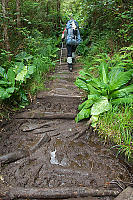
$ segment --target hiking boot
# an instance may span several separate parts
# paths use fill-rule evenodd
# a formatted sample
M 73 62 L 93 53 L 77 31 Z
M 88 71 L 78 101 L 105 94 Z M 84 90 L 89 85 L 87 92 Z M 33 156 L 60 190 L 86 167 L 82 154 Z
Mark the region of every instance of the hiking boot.
M 72 69 L 72 64 L 68 64 L 69 71 L 72 72 L 72 71 L 73 67 Z

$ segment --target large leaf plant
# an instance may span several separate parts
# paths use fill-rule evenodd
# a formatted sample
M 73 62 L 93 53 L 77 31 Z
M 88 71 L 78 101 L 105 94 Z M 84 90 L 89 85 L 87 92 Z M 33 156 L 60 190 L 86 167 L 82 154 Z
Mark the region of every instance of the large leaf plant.
M 88 118 L 90 118 L 91 126 L 95 127 L 98 120 L 99 115 L 102 113 L 107 111 L 111 109 L 114 104 L 119 104 L 132 103 L 133 101 L 133 85 L 131 82 L 131 80 L 133 76 L 133 69 L 127 70 L 129 71 L 124 71 L 124 68 L 123 68 L 118 65 L 114 66 L 111 68 L 109 63 L 105 61 L 102 60 L 102 61 L 98 67 L 99 76 L 97 77 L 89 73 L 84 71 L 84 70 L 80 71 L 80 75 L 76 80 L 76 85 L 87 92 L 87 100 L 82 103 L 78 108 L 79 112 L 76 117 L 76 122 L 78 122 L 83 119 Z
M 0 100 L 3 100 L 8 99 L 12 96 L 14 95 L 15 97 L 18 96 L 21 103 L 20 106 L 24 107 L 23 106 L 22 104 L 25 104 L 25 106 L 28 102 L 25 92 L 23 88 L 23 83 L 26 82 L 27 79 L 31 77 L 35 70 L 35 66 L 27 62 L 31 59 L 32 59 L 32 56 L 27 54 L 26 52 L 22 52 L 16 56 L 16 62 L 14 62 L 14 66 L 10 67 L 7 71 L 2 67 L 0 65 Z

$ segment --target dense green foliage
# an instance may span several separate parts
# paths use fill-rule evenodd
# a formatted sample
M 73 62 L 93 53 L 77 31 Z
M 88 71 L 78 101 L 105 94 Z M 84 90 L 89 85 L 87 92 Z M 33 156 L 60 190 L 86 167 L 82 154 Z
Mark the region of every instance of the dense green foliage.
M 99 64 L 96 67 L 98 72 L 97 77 L 96 77 L 90 73 L 84 71 L 80 71 L 81 76 L 78 77 L 76 81 L 76 85 L 80 88 L 86 91 L 88 95 L 87 100 L 80 105 L 79 108 L 80 111 L 76 119 L 77 122 L 92 115 L 92 123 L 95 127 L 95 123 L 98 119 L 99 114 L 100 114 L 111 109 L 112 105 L 119 104 L 132 103 L 133 101 L 133 84 L 129 83 L 133 76 L 133 69 L 129 69 L 129 71 L 126 67 L 126 71 L 124 71 L 124 67 L 122 67 L 122 63 L 124 66 L 124 61 L 122 60 L 118 64 L 118 61 L 113 59 L 111 60 L 106 54 L 106 58 L 105 56 L 96 60 Z M 132 61 L 131 59 L 129 65 L 132 66 Z M 114 57 L 116 56 L 115 54 Z
M 1 25 L 3 32 L 0 32 L 1 38 L 2 43 L 0 52 L 1 56 L 0 61 L 0 98 L 1 102 L 17 107 L 23 107 L 28 104 L 29 100 L 29 96 L 34 95 L 37 90 L 44 88 L 44 80 L 46 77 L 46 73 L 56 66 L 55 65 L 59 48 L 57 47 L 58 41 L 56 38 L 56 32 L 60 27 L 58 22 L 57 17 L 55 19 L 54 13 L 55 11 L 55 15 L 59 15 L 56 8 L 56 1 L 52 2 L 53 8 L 50 6 L 48 1 L 44 2 L 27 1 L 21 2 L 20 9 L 21 13 L 20 12 L 16 12 L 17 8 L 17 1 L 8 1 L 8 5 L 4 5 L 6 9 L 6 14 L 0 6 L 1 14 L 3 17 L 3 21 L 1 21 Z M 20 20 L 19 25 L 17 19 L 19 14 Z M 55 29 L 55 31 L 52 30 Z
M 3 63 L 2 67 L 0 67 L 0 74 L 1 78 L 0 83 L 0 97 L 2 100 L 6 100 L 6 102 L 10 102 L 13 106 L 22 107 L 28 104 L 28 98 L 26 94 L 30 94 L 33 95 L 39 89 L 45 88 L 44 87 L 44 83 L 43 83 L 46 76 L 45 74 L 51 69 L 55 67 L 55 60 L 58 49 L 56 46 L 56 43 L 54 38 L 44 39 L 42 35 L 39 31 L 34 31 L 32 38 L 31 35 L 26 38 L 25 39 L 25 49 L 14 57 L 12 62 L 9 65 L 8 62 L 7 61 Z M 30 88 L 30 91 L 27 90 Z

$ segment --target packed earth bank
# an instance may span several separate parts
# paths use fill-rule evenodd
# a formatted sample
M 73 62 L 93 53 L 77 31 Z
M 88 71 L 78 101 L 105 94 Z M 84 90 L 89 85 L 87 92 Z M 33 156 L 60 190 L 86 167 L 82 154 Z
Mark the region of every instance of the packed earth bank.
M 101 143 L 96 135 L 89 129 L 85 121 L 76 124 L 74 119 L 76 115 L 78 105 L 82 100 L 83 95 L 74 84 L 74 81 L 79 69 L 79 65 L 75 65 L 73 72 L 69 72 L 66 64 L 62 64 L 61 66 L 58 66 L 54 74 L 49 76 L 53 76 L 53 80 L 48 84 L 49 88 L 47 92 L 40 92 L 37 96 L 36 100 L 28 107 L 20 112 L 14 114 L 8 122 L 1 124 L 0 143 L 0 156 L 11 153 L 18 152 L 18 155 L 12 160 L 6 160 L 1 164 L 0 181 L 0 188 L 13 187 L 34 188 L 32 187 L 41 188 L 60 188 L 87 187 L 91 189 L 112 189 L 120 191 L 120 187 L 116 184 L 109 184 L 114 180 L 119 180 L 123 182 L 130 183 L 131 181 L 131 176 L 127 169 L 115 156 L 112 151 L 107 148 Z M 87 200 L 100 199 L 111 200 L 115 197 L 91 197 Z

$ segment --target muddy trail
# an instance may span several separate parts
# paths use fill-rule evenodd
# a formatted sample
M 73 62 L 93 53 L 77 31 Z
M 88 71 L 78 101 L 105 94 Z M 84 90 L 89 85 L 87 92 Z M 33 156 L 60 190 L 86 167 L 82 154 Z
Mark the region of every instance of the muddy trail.
M 103 144 L 87 125 L 85 120 L 77 124 L 76 124 L 74 119 L 76 115 L 78 104 L 82 101 L 83 93 L 73 84 L 81 65 L 75 64 L 73 72 L 69 72 L 66 64 L 65 63 L 56 67 L 54 74 L 50 74 L 52 79 L 47 85 L 48 90 L 37 94 L 36 100 L 29 106 L 25 109 L 14 114 L 9 121 L 10 122 L 1 124 L 0 141 L 0 197 L 3 199 L 63 199 L 71 198 L 69 199 L 98 200 L 111 200 L 116 199 L 119 194 L 132 182 L 132 176 L 125 165 L 116 158 L 112 151 L 105 147 Z

